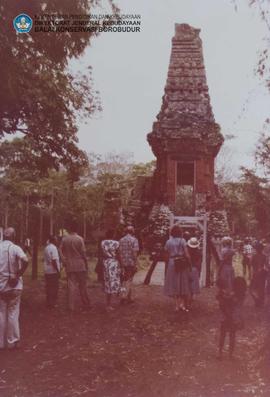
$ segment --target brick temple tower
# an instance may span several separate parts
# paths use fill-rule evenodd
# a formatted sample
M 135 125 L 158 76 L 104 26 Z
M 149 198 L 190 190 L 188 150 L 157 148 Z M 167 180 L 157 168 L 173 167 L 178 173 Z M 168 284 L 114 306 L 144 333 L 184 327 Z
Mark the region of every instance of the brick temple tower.
M 175 35 L 172 39 L 172 48 L 167 79 L 161 109 L 153 126 L 152 132 L 148 134 L 147 139 L 157 160 L 157 164 L 154 179 L 154 195 L 158 200 L 169 204 L 172 209 L 176 205 L 178 196 L 186 188 L 191 193 L 192 213 L 181 215 L 191 215 L 203 209 L 207 209 L 215 199 L 216 194 L 214 182 L 214 166 L 215 158 L 223 142 L 223 137 L 219 125 L 215 122 L 210 102 L 203 58 L 202 47 L 202 42 L 199 36 L 200 29 L 196 29 L 186 24 L 175 24 Z

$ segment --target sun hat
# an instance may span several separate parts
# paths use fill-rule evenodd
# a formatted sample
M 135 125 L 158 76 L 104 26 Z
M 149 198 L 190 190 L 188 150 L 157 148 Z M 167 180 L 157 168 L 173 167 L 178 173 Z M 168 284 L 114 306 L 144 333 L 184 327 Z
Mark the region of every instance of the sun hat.
M 232 242 L 232 238 L 229 236 L 224 236 L 222 239 L 222 243 L 229 243 L 230 242 L 231 243 Z
M 187 243 L 187 245 L 191 248 L 198 248 L 200 244 L 196 237 L 193 237 L 189 239 Z

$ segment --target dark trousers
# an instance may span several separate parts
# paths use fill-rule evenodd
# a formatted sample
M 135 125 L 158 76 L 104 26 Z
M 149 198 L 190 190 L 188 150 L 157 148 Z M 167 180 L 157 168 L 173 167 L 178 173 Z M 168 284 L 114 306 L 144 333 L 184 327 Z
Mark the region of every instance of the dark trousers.
M 219 349 L 219 353 L 221 356 L 224 347 L 226 335 L 227 333 L 229 336 L 229 352 L 230 356 L 232 356 L 234 351 L 235 346 L 236 330 L 235 326 L 229 321 L 222 321 L 221 324 L 220 330 Z
M 49 307 L 54 307 L 56 303 L 58 295 L 59 283 L 59 275 L 58 273 L 55 273 L 51 274 L 45 274 L 46 295 L 46 300 L 48 308 Z
M 150 283 L 152 274 L 158 262 L 159 261 L 153 261 L 148 271 L 144 281 L 144 284 L 147 285 Z
M 251 294 L 254 300 L 255 306 L 258 307 L 262 307 L 264 305 L 265 297 L 265 289 L 263 286 L 262 288 L 252 289 L 251 290 Z
M 242 263 L 243 269 L 243 274 L 245 278 L 246 274 L 250 280 L 251 278 L 251 259 L 247 257 L 244 256 L 243 259 Z

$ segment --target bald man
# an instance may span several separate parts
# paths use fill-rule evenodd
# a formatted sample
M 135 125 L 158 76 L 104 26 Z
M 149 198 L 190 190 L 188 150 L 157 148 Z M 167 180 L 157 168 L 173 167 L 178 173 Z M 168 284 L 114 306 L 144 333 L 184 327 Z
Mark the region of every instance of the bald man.
M 26 255 L 20 247 L 14 244 L 15 236 L 15 229 L 11 227 L 4 230 L 4 240 L 0 244 L 0 350 L 5 348 L 12 349 L 18 347 L 20 339 L 19 319 L 21 295 L 23 286 L 22 276 L 26 269 L 28 264 L 28 260 Z

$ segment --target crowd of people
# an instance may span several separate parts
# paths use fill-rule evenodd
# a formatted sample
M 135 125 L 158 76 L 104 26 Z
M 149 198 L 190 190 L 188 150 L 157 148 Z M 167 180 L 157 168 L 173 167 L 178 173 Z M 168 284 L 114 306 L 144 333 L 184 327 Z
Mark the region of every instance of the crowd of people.
M 87 289 L 88 264 L 84 240 L 77 232 L 77 222 L 70 222 L 67 235 L 62 238 L 60 244 L 54 236 L 49 236 L 44 252 L 44 272 L 47 308 L 53 309 L 57 303 L 61 268 L 64 266 L 67 278 L 68 306 L 71 311 L 77 310 L 77 301 L 79 296 L 83 310 L 91 310 L 91 304 Z M 0 349 L 13 349 L 19 347 L 20 338 L 19 319 L 21 294 L 23 287 L 22 277 L 28 265 L 28 259 L 26 253 L 15 242 L 15 228 L 9 227 L 3 231 L 3 240 L 0 244 Z M 102 253 L 102 283 L 106 298 L 106 307 L 108 311 L 114 310 L 111 300 L 113 295 L 119 296 L 121 304 L 128 304 L 133 303 L 132 294 L 132 280 L 136 271 L 136 267 L 139 245 L 132 226 L 128 226 L 125 231 L 125 235 L 118 241 L 114 239 L 114 230 L 108 230 L 105 238 L 100 245 Z
M 233 240 L 229 237 L 223 237 L 218 255 L 218 269 L 216 278 L 217 296 L 222 316 L 221 321 L 218 358 L 222 357 L 226 335 L 229 334 L 229 352 L 232 357 L 234 350 L 236 332 L 243 327 L 243 305 L 248 283 L 250 292 L 256 307 L 262 307 L 265 299 L 265 292 L 270 285 L 269 267 L 270 263 L 270 237 L 262 242 L 246 238 L 242 246 L 237 245 L 233 248 Z M 175 312 L 187 313 L 191 310 L 194 296 L 200 292 L 200 278 L 202 259 L 199 236 L 195 232 L 191 234 L 187 232 L 183 233 L 179 225 L 174 225 L 171 230 L 165 245 L 158 242 L 154 246 L 150 256 L 152 262 L 144 281 L 145 286 L 149 284 L 156 265 L 159 261 L 165 262 L 165 271 L 164 294 L 173 299 Z M 77 310 L 77 301 L 79 296 L 83 310 L 92 309 L 87 289 L 87 282 L 88 264 L 84 240 L 77 232 L 77 226 L 75 222 L 71 222 L 68 229 L 68 233 L 58 242 L 54 236 L 49 236 L 44 252 L 44 270 L 47 308 L 53 309 L 57 304 L 61 268 L 64 267 L 67 277 L 68 306 L 71 311 Z M 99 242 L 98 262 L 95 269 L 102 284 L 105 295 L 106 311 L 116 310 L 112 299 L 118 299 L 121 305 L 128 305 L 134 302 L 132 294 L 132 282 L 137 269 L 137 260 L 139 252 L 139 243 L 133 226 L 127 226 L 124 235 L 116 240 L 114 230 L 108 230 L 105 237 Z M 19 318 L 21 293 L 23 287 L 22 276 L 28 266 L 28 259 L 26 254 L 15 242 L 15 230 L 9 226 L 3 233 L 4 238 L 0 245 L 0 349 L 8 348 L 12 349 L 18 347 L 20 339 Z M 242 258 L 242 277 L 236 277 L 233 262 L 233 258 L 240 249 Z
M 248 287 L 257 309 L 264 306 L 266 290 L 270 291 L 270 234 L 265 240 L 259 241 L 254 238 L 245 238 L 243 242 L 238 241 L 233 248 L 233 239 L 227 236 L 220 239 L 219 249 L 215 251 L 216 267 L 217 267 L 215 283 L 217 288 L 217 297 L 221 313 L 220 333 L 218 351 L 218 358 L 222 359 L 226 335 L 229 334 L 229 356 L 233 357 L 235 345 L 236 332 L 244 327 L 243 305 Z M 164 293 L 174 299 L 176 313 L 181 311 L 188 312 L 191 308 L 193 295 L 199 293 L 199 286 L 202 258 L 199 238 L 187 232 L 182 234 L 181 229 L 175 225 L 171 230 L 171 235 L 164 247 L 158 242 L 152 255 L 152 263 L 144 281 L 147 286 L 150 282 L 152 273 L 158 261 L 162 260 L 166 262 Z M 235 255 L 240 253 L 242 258 L 242 276 L 236 276 L 233 260 Z
M 229 237 L 222 238 L 222 247 L 219 254 L 220 259 L 216 285 L 218 289 L 217 298 L 221 312 L 221 320 L 218 359 L 222 358 L 226 335 L 229 334 L 229 356 L 232 357 L 234 352 L 236 332 L 244 327 L 243 305 L 248 287 L 256 308 L 262 308 L 264 304 L 266 291 L 269 291 L 270 283 L 270 235 L 264 240 L 260 241 L 256 239 L 249 238 L 245 238 L 243 243 L 238 244 L 233 249 L 233 240 Z M 242 254 L 242 276 L 235 276 L 235 270 L 233 264 L 233 258 L 237 252 Z

